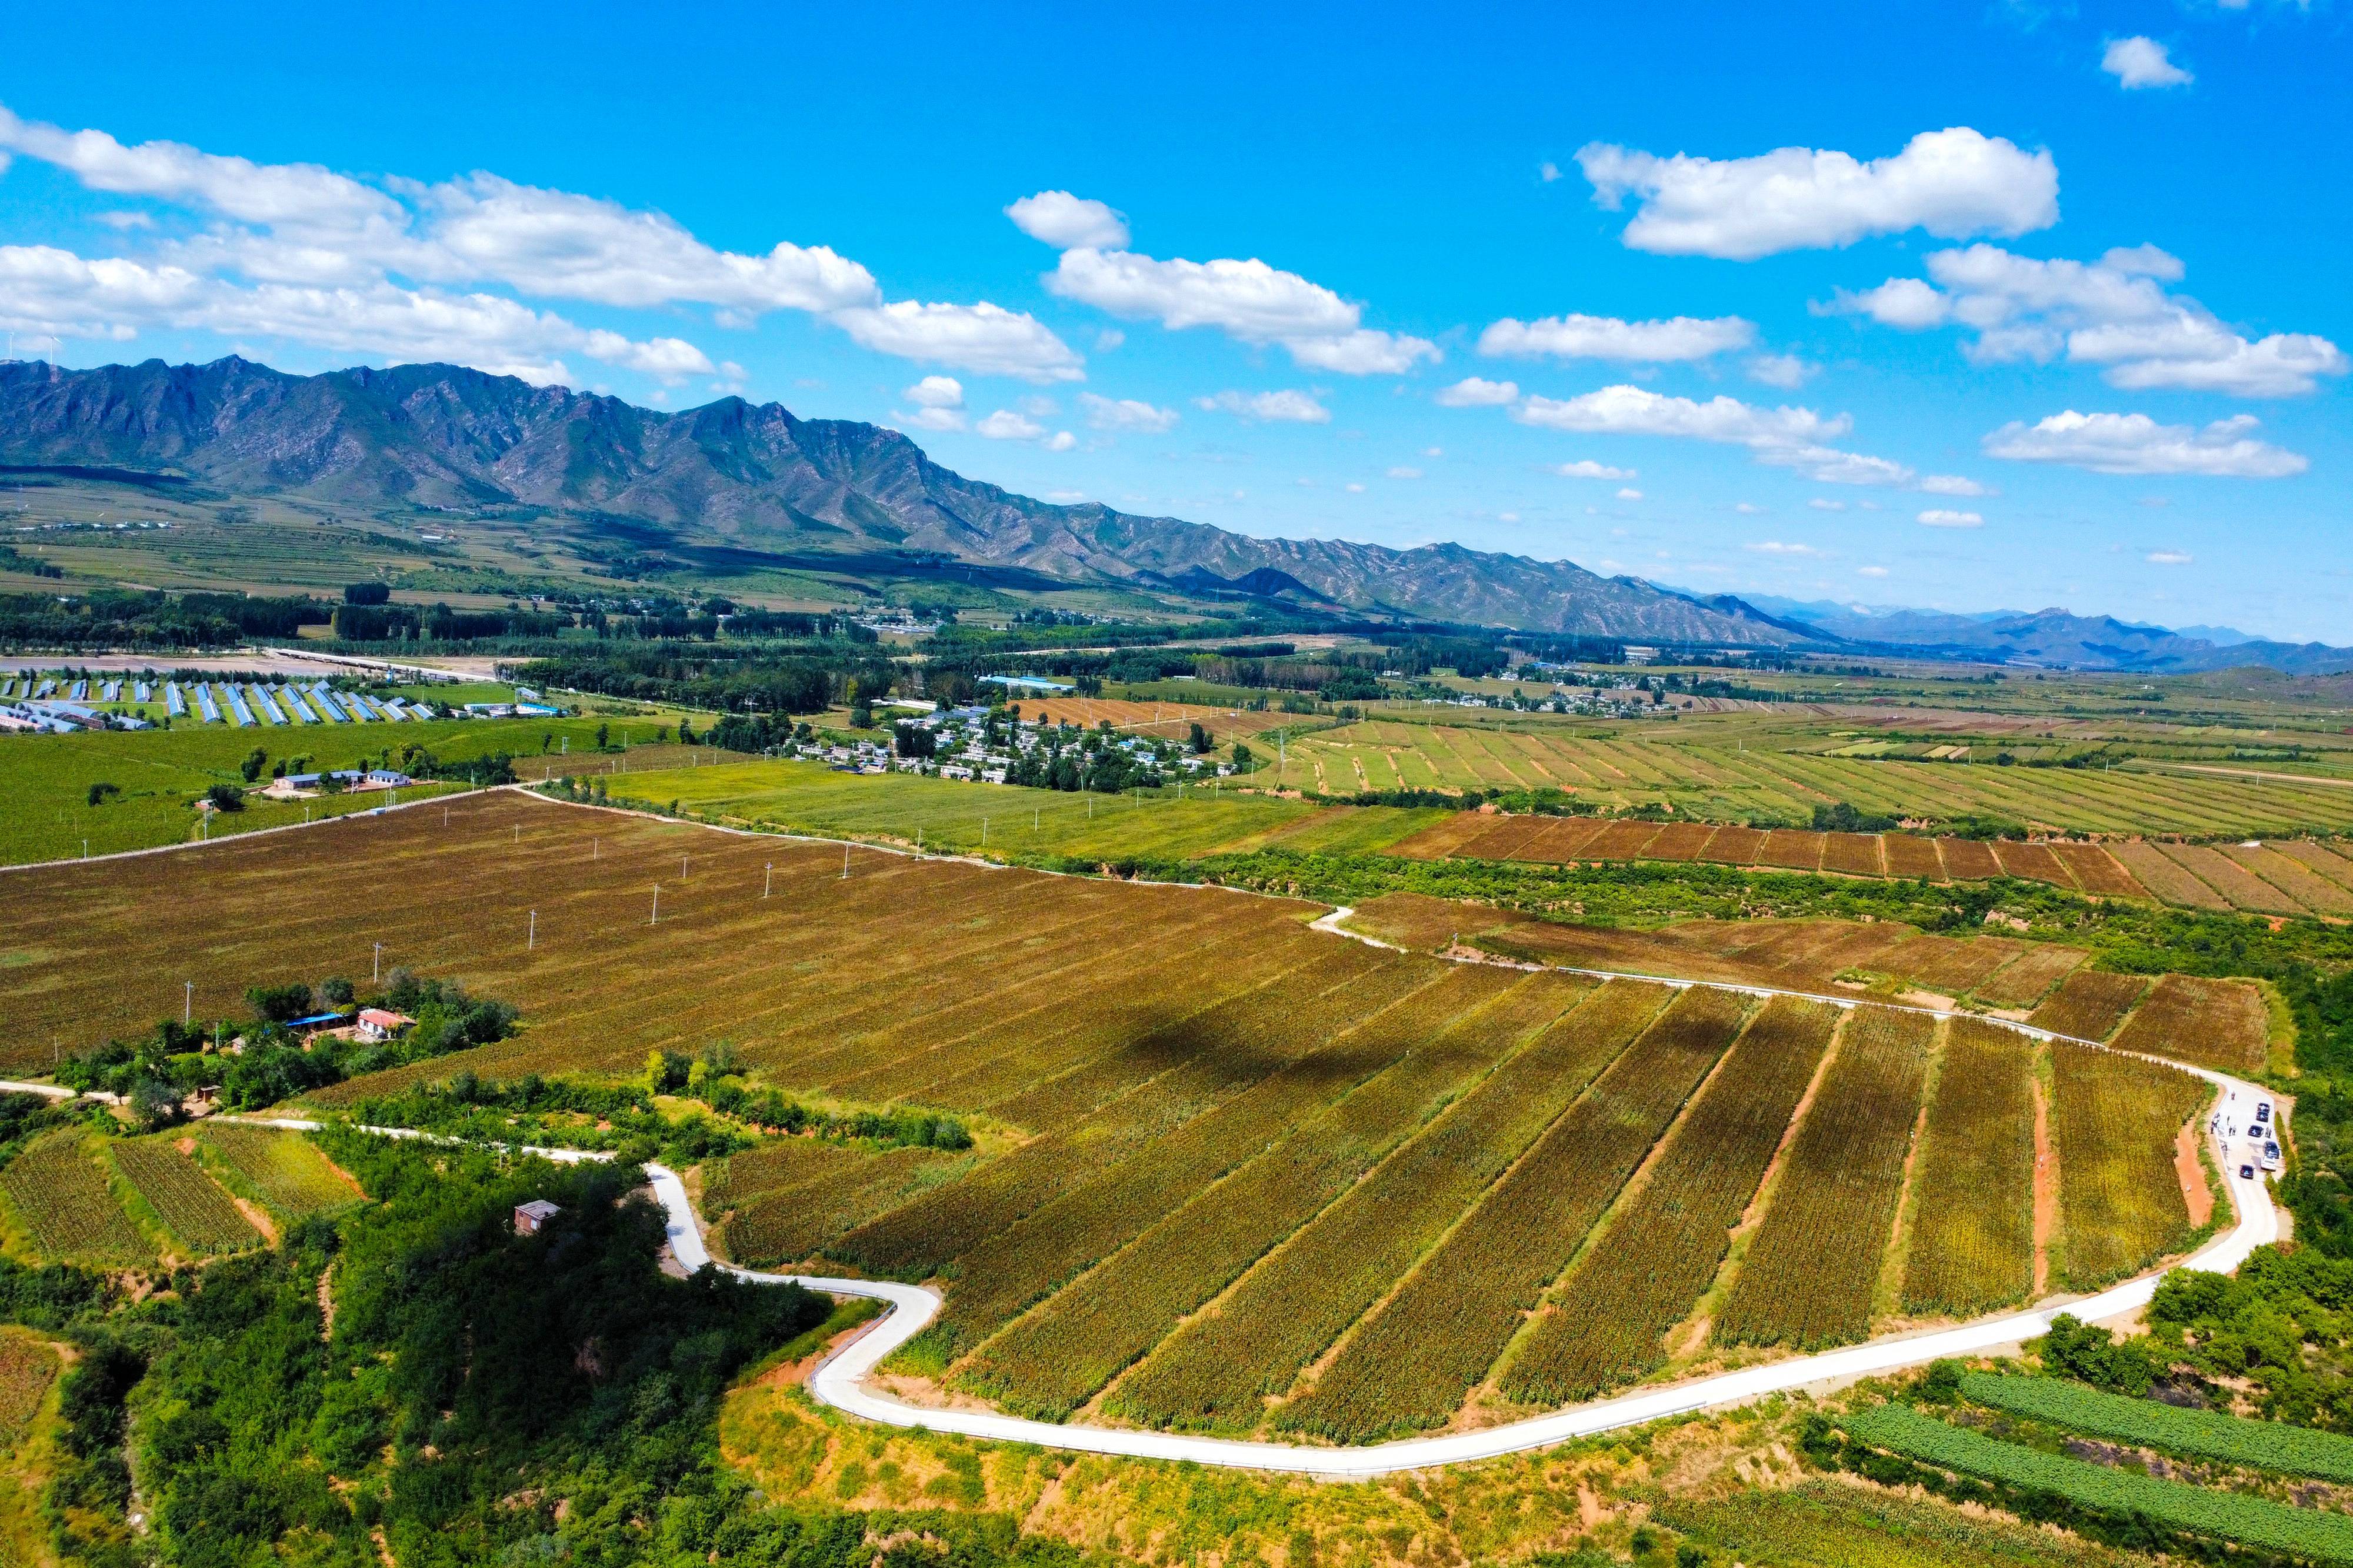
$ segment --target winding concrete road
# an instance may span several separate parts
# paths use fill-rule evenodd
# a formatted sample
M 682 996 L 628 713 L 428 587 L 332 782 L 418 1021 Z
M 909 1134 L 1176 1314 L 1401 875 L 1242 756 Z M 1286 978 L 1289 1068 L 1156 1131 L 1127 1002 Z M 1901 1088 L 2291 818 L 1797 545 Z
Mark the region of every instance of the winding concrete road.
M 818 1366 L 807 1384 L 819 1402 L 879 1423 L 1082 1452 L 1196 1462 L 1207 1466 L 1343 1477 L 1368 1477 L 1516 1453 L 1706 1407 L 1736 1404 L 1825 1381 L 1884 1373 L 1946 1357 L 1976 1354 L 2041 1335 L 2062 1311 L 2093 1322 L 2147 1306 L 2164 1271 L 2130 1280 L 2087 1298 L 1636 1392 L 1481 1430 L 1357 1447 L 1319 1447 L 1028 1420 L 983 1410 L 927 1408 L 907 1405 L 873 1388 L 867 1380 L 880 1363 L 929 1324 L 942 1309 L 942 1299 L 928 1288 L 889 1281 L 759 1272 L 712 1260 L 691 1204 L 678 1175 L 659 1164 L 647 1166 L 653 1188 L 667 1214 L 669 1242 L 677 1259 L 691 1271 L 708 1264 L 755 1283 L 794 1282 L 828 1294 L 881 1300 L 892 1308 L 887 1316 Z M 2232 1273 L 2254 1248 L 2279 1239 L 2278 1219 L 2263 1176 L 2243 1179 L 2220 1146 L 2215 1150 L 2237 1222 L 2176 1268 Z M 2210 1081 L 2221 1091 L 2216 1109 L 2242 1125 L 2267 1091 L 2218 1072 L 2166 1062 Z M 1746 994 L 1810 996 L 1814 994 L 1745 985 L 1723 986 Z M 2104 1047 L 2012 1023 L 2021 1035 Z M 1342 910 L 1317 924 L 1341 934 Z M 1853 999 L 1814 997 L 1852 1007 Z

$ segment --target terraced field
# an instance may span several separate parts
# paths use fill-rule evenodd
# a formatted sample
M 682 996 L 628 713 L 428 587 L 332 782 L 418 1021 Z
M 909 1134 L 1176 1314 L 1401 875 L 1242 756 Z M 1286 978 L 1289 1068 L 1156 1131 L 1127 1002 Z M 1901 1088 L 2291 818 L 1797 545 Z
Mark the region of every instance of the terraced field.
M 1898 1213 L 1914 1184 L 1947 1203 L 2015 1153 L 1980 1136 L 1983 1114 L 1928 1089 L 1946 1040 L 1917 1014 L 1440 961 L 1308 929 L 1319 907 L 1225 891 L 1080 879 L 852 849 L 751 837 L 501 794 L 403 814 L 158 858 L 17 873 L 0 918 L 11 980 L 0 1038 L 81 1044 L 177 1010 L 180 978 L 196 979 L 200 1011 L 249 984 L 364 971 L 372 952 L 518 1004 L 527 1026 L 512 1040 L 322 1092 L 330 1103 L 455 1073 L 637 1072 L 649 1052 L 729 1041 L 761 1082 L 838 1106 L 911 1104 L 956 1112 L 983 1134 L 964 1154 L 780 1141 L 707 1171 L 704 1207 L 738 1256 L 940 1280 L 948 1307 L 909 1365 L 1022 1411 L 1358 1440 L 1688 1370 L 1730 1342 L 1796 1346 L 1870 1333 L 1894 1307 Z M 2203 1101 L 2202 1086 L 2168 1070 L 2092 1052 L 2055 1073 L 2067 1267 L 2135 1266 L 2179 1243 L 2186 1226 L 2134 1196 Z M 1644 935 L 1654 963 L 1776 973 L 1913 958 L 1924 982 L 2031 991 L 2070 967 L 2036 944 L 1817 921 Z M 93 1160 L 67 1142 L 17 1161 L 6 1194 L 58 1250 L 128 1258 L 143 1245 Z M 337 1202 L 350 1189 L 303 1144 L 214 1124 L 195 1148 L 220 1182 L 282 1215 Z M 2023 1075 L 2035 1047 L 1990 1026 L 1946 1080 Z M 190 1247 L 208 1223 L 164 1192 L 185 1173 L 121 1169 Z M 396 910 L 368 900 L 289 896 L 330 881 L 400 889 Z M 1574 937 L 1575 929 L 1519 921 L 1502 935 Z M 1911 1157 L 1927 1098 L 1927 1153 Z

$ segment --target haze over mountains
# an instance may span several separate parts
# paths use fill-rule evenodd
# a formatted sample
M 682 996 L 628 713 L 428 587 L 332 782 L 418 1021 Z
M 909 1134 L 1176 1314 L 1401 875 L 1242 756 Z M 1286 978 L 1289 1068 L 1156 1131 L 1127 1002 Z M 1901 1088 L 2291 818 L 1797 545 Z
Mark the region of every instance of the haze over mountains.
M 42 363 L 0 363 L 0 465 L 106 467 L 177 474 L 230 493 L 276 493 L 357 509 L 532 507 L 677 542 L 848 555 L 916 554 L 1027 570 L 1077 584 L 1115 584 L 1255 595 L 1330 609 L 1638 640 L 1773 647 L 1850 643 L 2096 668 L 2188 671 L 2255 663 L 2304 672 L 2353 668 L 2353 651 L 2254 641 L 2230 644 L 2057 610 L 1990 617 L 1788 603 L 1691 594 L 1576 566 L 1442 543 L 1406 550 L 1331 540 L 1261 540 L 1173 518 L 1134 517 L 1098 504 L 1052 505 L 963 477 L 935 464 L 899 431 L 859 422 L 799 418 L 780 405 L 729 398 L 676 414 L 441 363 L 291 375 L 234 356 L 202 366 L 144 363 L 75 371 Z

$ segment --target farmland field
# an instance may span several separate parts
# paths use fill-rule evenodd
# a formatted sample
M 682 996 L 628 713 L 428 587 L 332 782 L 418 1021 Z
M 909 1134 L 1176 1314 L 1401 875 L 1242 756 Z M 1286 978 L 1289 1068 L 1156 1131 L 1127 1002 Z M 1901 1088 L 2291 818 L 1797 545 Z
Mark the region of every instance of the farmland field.
M 2260 1070 L 2265 1059 L 2269 1022 L 2263 994 L 2255 986 L 2242 982 L 2218 981 L 2177 974 L 2162 977 L 2113 1040 L 2117 1048 L 2168 1057 L 2234 1073 Z
M 2148 991 L 2150 982 L 2141 976 L 2079 970 L 2068 975 L 2057 990 L 2028 1019 L 2033 1026 L 2095 1042 L 2105 1041 Z
M 2153 1125 L 2179 1126 L 2202 1110 L 2213 1097 L 2206 1083 L 2184 1072 L 2116 1054 L 2058 1042 L 2052 1047 L 2052 1084 L 2051 1133 L 2058 1163 L 2060 1215 L 2069 1288 L 2089 1289 L 2135 1271 L 2155 1258 L 2179 1247 L 2191 1230 L 2189 1211 L 2171 1151 L 2147 1136 Z
M 298 1134 L 211 1121 L 198 1133 L 199 1147 L 217 1159 L 221 1174 L 233 1189 L 242 1189 L 280 1220 L 295 1220 L 356 1201 L 360 1194 L 356 1184 L 341 1172 L 306 1138 Z
M 14 1448 L 28 1429 L 60 1368 L 58 1353 L 49 1344 L 21 1331 L 0 1332 L 0 1454 Z
M 1902 1289 L 1906 1311 L 1967 1318 L 2026 1297 L 2035 1279 L 2033 1047 L 2029 1040 L 2010 1031 L 1968 1019 L 1955 1019 L 1950 1025 L 1922 1142 L 1914 1196 L 1915 1213 Z
M 42 1258 L 103 1268 L 153 1264 L 155 1251 L 116 1199 L 100 1167 L 83 1145 L 79 1132 L 63 1131 L 47 1135 L 0 1171 L 0 1184 L 17 1221 Z
M 1605 812 L 1654 803 L 1702 822 L 1803 821 L 1816 805 L 1841 802 L 1898 818 L 1946 819 L 1971 816 L 2013 820 L 2052 834 L 2281 835 L 2353 828 L 2353 793 L 2318 783 L 2219 774 L 2024 768 L 1830 756 L 1768 748 L 1728 749 L 1721 739 L 1532 716 L 1498 724 L 1410 721 L 1396 717 L 1372 719 L 1301 738 L 1290 746 L 1284 785 L 1335 793 L 1368 789 L 1558 789 Z
M 1791 1344 L 1867 1332 L 1877 1320 L 1934 1025 L 1864 1002 L 1839 1016 L 1819 1004 L 1437 960 L 1438 921 L 1499 922 L 1482 941 L 1607 939 L 1662 969 L 1788 977 L 1906 970 L 1980 985 L 2036 957 L 2055 973 L 2073 952 L 2000 938 L 1928 936 L 1892 923 L 1764 920 L 1605 933 L 1409 899 L 1366 908 L 1369 927 L 1417 933 L 1405 953 L 1307 929 L 1322 906 L 1222 890 L 1077 878 L 853 847 L 779 838 L 497 793 L 429 808 L 138 858 L 13 872 L 0 928 L 11 979 L 0 1027 L 37 1071 L 53 1038 L 69 1050 L 178 1014 L 182 979 L 195 982 L 197 1012 L 238 1010 L 244 986 L 367 973 L 375 956 L 517 1005 L 524 1026 L 512 1039 L 317 1091 L 330 1105 L 456 1074 L 639 1073 L 649 1052 L 730 1044 L 754 1081 L 830 1108 L 923 1106 L 966 1118 L 979 1140 L 962 1152 L 776 1139 L 704 1171 L 703 1210 L 732 1256 L 938 1280 L 947 1308 L 921 1343 L 926 1376 L 1041 1415 L 1358 1439 L 1677 1370 L 1706 1342 L 1670 1332 L 1731 1280 L 1725 1316 L 1752 1339 Z M 351 1184 L 301 1139 L 210 1121 L 193 1134 L 206 1173 L 282 1219 L 351 1200 Z M 144 1242 L 108 1194 L 103 1168 L 68 1141 L 40 1146 L 10 1169 L 12 1205 L 46 1161 L 78 1164 L 80 1183 L 41 1181 L 31 1204 L 61 1251 L 137 1253 Z M 2094 1107 L 2126 1173 L 2170 1166 L 2172 1136 L 2197 1104 L 2160 1092 Z M 2113 1199 L 2069 1207 L 2070 1237 L 2137 1261 L 2178 1237 Z M 170 1177 L 119 1152 L 121 1169 L 187 1247 L 230 1242 L 165 1194 Z M 396 901 L 301 895 L 328 883 L 399 889 Z M 1966 1186 L 1968 1163 L 1929 1159 L 1924 1181 Z
M 195 1160 L 166 1141 L 112 1141 L 108 1150 L 116 1168 L 140 1199 L 147 1204 L 170 1237 L 188 1254 L 202 1255 L 235 1251 L 259 1245 L 262 1239 L 228 1197 Z

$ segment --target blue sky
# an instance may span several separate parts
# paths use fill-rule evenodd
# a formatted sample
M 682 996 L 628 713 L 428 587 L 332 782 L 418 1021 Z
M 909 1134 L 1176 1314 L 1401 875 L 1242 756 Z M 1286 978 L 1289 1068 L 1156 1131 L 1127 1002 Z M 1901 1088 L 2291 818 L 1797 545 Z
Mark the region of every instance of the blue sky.
M 1029 493 L 1186 517 L 1246 531 L 1502 549 L 1703 589 L 1965 609 L 2044 606 L 2353 643 L 2352 378 L 2353 47 L 2341 5 L 2150 4 L 1473 8 L 1198 6 L 1113 16 L 1093 6 L 702 10 L 687 18 L 590 5 L 530 26 L 490 8 L 425 5 L 356 20 L 229 7 L 13 8 L 0 23 L 0 320 L 19 353 L 77 364 L 240 353 L 293 371 L 446 357 L 679 409 L 723 393 L 905 428 L 948 467 Z

